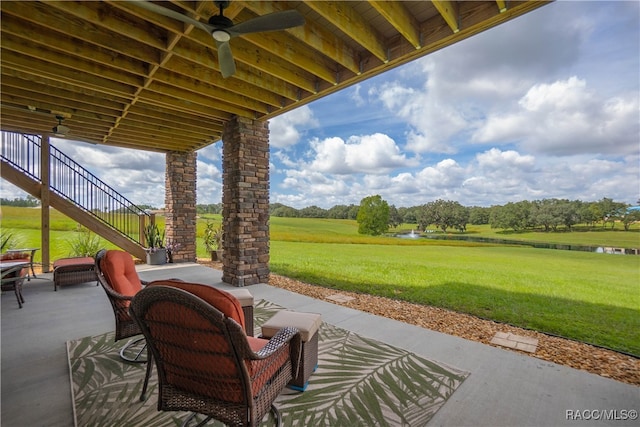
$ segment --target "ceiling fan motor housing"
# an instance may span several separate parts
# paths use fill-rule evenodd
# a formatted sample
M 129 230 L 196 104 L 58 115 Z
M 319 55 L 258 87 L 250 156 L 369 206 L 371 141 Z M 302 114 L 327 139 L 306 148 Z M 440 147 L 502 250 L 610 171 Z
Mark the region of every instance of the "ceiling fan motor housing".
M 233 22 L 228 18 L 222 15 L 214 15 L 209 18 L 208 23 L 213 26 L 217 28 L 224 29 L 233 26 Z

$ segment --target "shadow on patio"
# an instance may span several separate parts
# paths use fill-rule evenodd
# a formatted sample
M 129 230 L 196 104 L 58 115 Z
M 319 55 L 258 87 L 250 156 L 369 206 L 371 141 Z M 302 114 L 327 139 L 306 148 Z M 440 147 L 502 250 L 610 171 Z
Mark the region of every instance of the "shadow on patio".
M 600 420 L 601 424 L 620 425 L 634 425 L 634 419 L 621 419 L 622 410 L 637 410 L 640 405 L 640 390 L 636 387 L 534 358 L 410 325 L 297 294 L 267 285 L 248 286 L 256 301 L 264 300 L 292 310 L 321 313 L 324 321 L 336 326 L 414 353 L 419 356 L 452 366 L 471 373 L 430 421 L 428 425 L 510 425 L 575 425 L 576 411 L 613 411 L 606 416 L 618 415 L 618 419 Z M 50 426 L 73 426 L 73 414 L 66 348 L 66 341 L 113 331 L 113 313 L 103 290 L 92 283 L 68 286 L 54 292 L 50 274 L 44 274 L 24 285 L 25 306 L 19 310 L 13 293 L 2 294 L 2 425 L 21 426 L 41 425 Z M 144 265 L 137 266 L 142 279 L 151 280 L 174 277 L 224 288 L 230 286 L 220 282 L 221 272 L 196 264 L 185 263 L 151 267 Z

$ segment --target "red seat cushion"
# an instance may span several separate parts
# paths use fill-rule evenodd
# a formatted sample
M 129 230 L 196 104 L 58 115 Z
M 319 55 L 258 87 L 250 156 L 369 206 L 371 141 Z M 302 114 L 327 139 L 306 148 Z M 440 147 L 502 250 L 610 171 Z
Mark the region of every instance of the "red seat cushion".
M 53 265 L 54 269 L 61 267 L 78 266 L 94 266 L 94 259 L 91 257 L 72 257 L 70 258 L 62 258 L 55 261 Z
M 104 255 L 101 261 L 100 266 L 101 270 L 107 281 L 116 292 L 126 296 L 133 296 L 142 289 L 142 284 L 137 273 L 132 256 L 126 252 L 117 250 L 109 250 Z
M 159 285 L 175 287 L 186 291 L 204 300 L 222 312 L 226 316 L 233 319 L 242 326 L 243 330 L 245 329 L 245 322 L 244 313 L 240 304 L 239 300 L 229 293 L 225 291 L 203 284 L 185 282 L 178 280 L 158 280 L 150 283 L 148 286 Z
M 11 253 L 5 253 L 0 255 L 0 261 L 22 261 L 29 262 L 31 257 L 30 254 L 21 252 L 13 252 Z

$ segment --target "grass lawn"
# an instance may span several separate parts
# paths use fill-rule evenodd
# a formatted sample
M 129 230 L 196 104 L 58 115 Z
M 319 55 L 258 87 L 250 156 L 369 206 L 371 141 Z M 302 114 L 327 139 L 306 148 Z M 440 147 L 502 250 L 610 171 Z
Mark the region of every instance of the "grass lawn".
M 607 347 L 640 355 L 640 283 L 640 257 L 514 247 L 457 247 L 433 245 L 408 246 L 334 244 L 271 241 L 271 268 L 273 272 L 326 287 L 372 294 L 446 308 Z

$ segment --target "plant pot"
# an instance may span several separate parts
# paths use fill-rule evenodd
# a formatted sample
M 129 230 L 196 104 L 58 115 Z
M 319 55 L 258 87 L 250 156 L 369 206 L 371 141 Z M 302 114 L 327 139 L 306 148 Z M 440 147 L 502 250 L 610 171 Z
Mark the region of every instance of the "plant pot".
M 154 252 L 147 252 L 147 260 L 146 260 L 148 265 L 162 265 L 166 263 L 166 248 L 162 248 L 158 249 Z
M 214 261 L 222 262 L 223 260 L 223 255 L 224 251 L 222 250 L 214 250 L 216 251 L 211 251 L 211 260 Z

